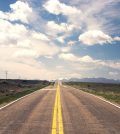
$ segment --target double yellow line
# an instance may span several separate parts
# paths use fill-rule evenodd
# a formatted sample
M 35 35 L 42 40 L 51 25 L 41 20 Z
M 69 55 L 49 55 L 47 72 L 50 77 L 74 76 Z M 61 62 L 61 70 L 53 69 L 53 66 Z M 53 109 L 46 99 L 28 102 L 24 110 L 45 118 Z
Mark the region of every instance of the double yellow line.
M 64 134 L 63 127 L 62 113 L 61 106 L 60 91 L 60 86 L 58 82 L 57 87 L 56 94 L 54 108 L 53 116 L 52 129 L 52 134 Z

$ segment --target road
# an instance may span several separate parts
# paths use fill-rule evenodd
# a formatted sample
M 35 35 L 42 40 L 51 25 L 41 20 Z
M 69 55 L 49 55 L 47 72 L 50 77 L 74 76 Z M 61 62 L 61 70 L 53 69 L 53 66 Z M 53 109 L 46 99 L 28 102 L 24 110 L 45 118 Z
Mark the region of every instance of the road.
M 40 90 L 6 107 L 1 110 L 0 111 L 0 134 L 120 134 L 120 109 L 112 105 L 86 93 L 82 91 L 66 86 L 62 85 L 59 87 L 56 86 L 52 88 L 48 87 L 46 89 Z M 62 128 L 62 132 L 58 130 Z M 57 129 L 54 132 L 53 129 Z M 57 92 L 56 94 L 56 90 L 57 88 Z

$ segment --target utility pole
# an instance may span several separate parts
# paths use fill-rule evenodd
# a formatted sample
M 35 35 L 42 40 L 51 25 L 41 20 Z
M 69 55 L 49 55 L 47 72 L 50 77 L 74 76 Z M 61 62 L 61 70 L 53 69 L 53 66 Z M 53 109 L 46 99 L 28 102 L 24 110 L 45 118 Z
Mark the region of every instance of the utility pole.
M 7 81 L 8 72 L 9 71 L 5 71 L 6 79 Z
M 21 76 L 19 74 L 18 80 L 22 79 L 21 78 Z

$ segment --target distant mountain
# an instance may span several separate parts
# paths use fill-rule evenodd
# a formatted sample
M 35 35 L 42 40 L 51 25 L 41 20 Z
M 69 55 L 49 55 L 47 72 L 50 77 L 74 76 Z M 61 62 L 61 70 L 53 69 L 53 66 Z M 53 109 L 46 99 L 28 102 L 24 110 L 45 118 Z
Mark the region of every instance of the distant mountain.
M 100 83 L 120 83 L 120 80 L 109 79 L 105 78 L 80 78 L 82 79 L 76 78 L 72 78 L 68 79 L 65 79 L 62 81 L 67 82 L 71 82 L 69 81 L 74 82 L 87 82 Z

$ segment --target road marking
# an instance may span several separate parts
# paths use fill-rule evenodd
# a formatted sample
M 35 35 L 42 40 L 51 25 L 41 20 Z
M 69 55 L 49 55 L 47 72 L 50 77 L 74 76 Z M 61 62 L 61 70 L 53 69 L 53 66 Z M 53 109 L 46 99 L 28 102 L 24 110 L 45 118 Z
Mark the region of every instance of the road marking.
M 114 106 L 120 109 L 120 106 L 116 105 L 117 104 L 111 103 L 111 102 L 104 99 L 98 96 L 88 93 L 89 94 L 92 96 L 93 96 L 101 100 Z
M 61 105 L 60 92 L 60 86 L 58 84 L 58 116 L 59 130 L 59 134 L 64 134 L 63 127 L 63 123 L 62 114 Z
M 120 109 L 120 106 L 117 105 L 109 101 L 105 100 L 105 99 L 93 94 L 80 90 L 83 92 L 95 97 L 103 101 L 116 107 Z M 73 88 L 79 90 L 79 89 L 72 87 Z M 71 87 L 71 86 L 70 85 L 70 87 Z
M 54 109 L 53 115 L 52 130 L 52 134 L 64 134 L 63 127 L 62 113 L 61 106 L 60 91 L 60 86 L 58 83 L 57 87 L 55 100 Z
M 36 91 L 31 93 L 17 99 L 16 100 L 9 103 L 2 107 L 0 107 L 0 111 L 1 110 L 17 102 L 22 99 L 35 93 L 41 91 L 39 90 Z

